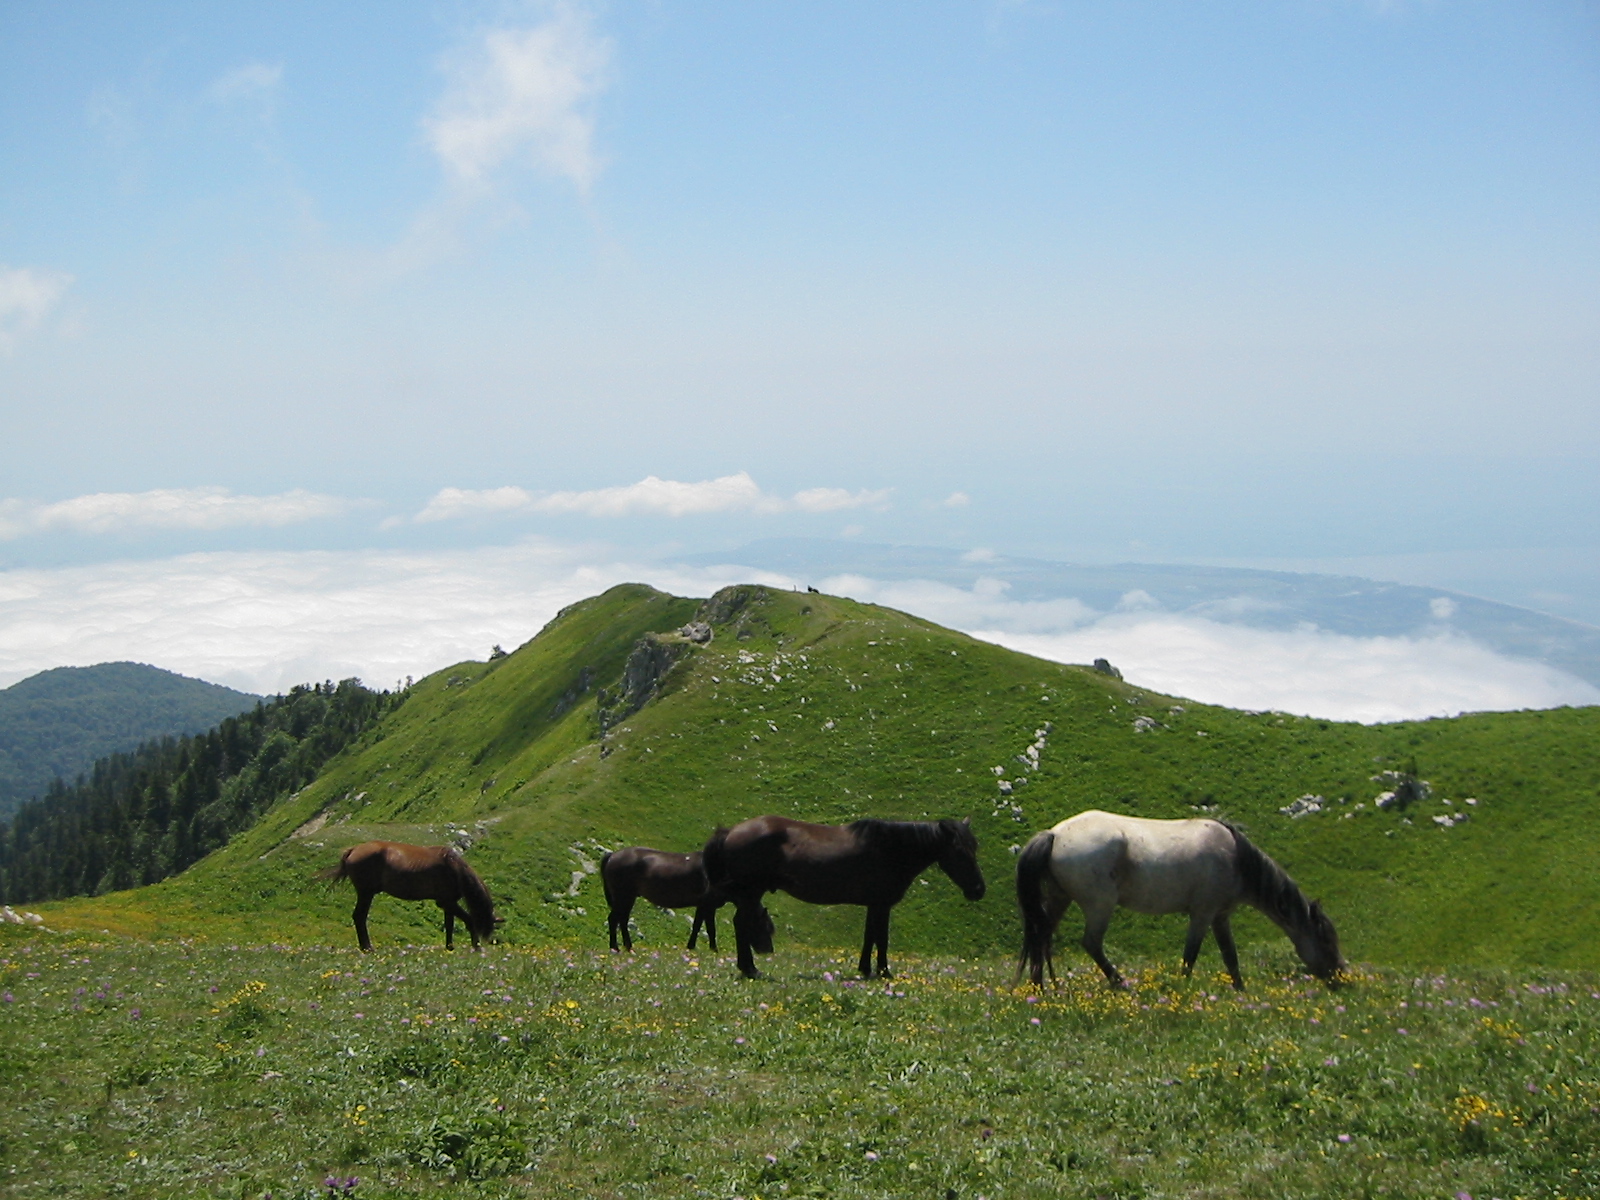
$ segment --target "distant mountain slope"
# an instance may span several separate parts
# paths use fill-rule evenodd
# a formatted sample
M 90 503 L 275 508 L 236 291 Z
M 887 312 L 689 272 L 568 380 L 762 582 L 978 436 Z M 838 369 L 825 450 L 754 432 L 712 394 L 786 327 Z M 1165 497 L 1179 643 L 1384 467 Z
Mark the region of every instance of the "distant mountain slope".
M 860 817 L 971 816 L 991 888 L 987 900 L 971 905 L 935 869 L 897 911 L 893 936 L 901 950 L 986 955 L 1016 950 L 1012 847 L 1064 817 L 1091 806 L 1162 818 L 1212 813 L 1236 821 L 1334 914 L 1352 959 L 1390 963 L 1600 965 L 1600 883 L 1590 851 L 1600 827 L 1600 706 L 1365 726 L 1190 703 L 1084 668 L 1041 661 L 878 605 L 742 585 L 700 603 L 628 584 L 572 606 L 509 657 L 451 667 L 417 683 L 403 704 L 301 790 L 184 874 L 150 888 L 43 906 L 52 925 L 144 933 L 351 942 L 349 894 L 329 894 L 309 880 L 344 847 L 369 838 L 462 844 L 494 892 L 509 940 L 603 942 L 606 921 L 595 866 L 603 849 L 633 844 L 696 849 L 717 825 L 768 812 L 838 823 Z M 816 908 L 778 896 L 770 903 L 782 937 L 841 947 L 860 943 L 860 910 Z M 437 911 L 386 899 L 372 913 L 376 942 L 437 942 Z M 1176 958 L 1182 921 L 1118 916 L 1114 946 Z M 645 947 L 678 946 L 688 924 L 642 906 L 634 911 Z M 1375 800 L 1394 786 L 1381 773 L 1413 768 L 1433 786 L 1405 809 Z M 1289 955 L 1288 943 L 1253 912 L 1239 919 L 1239 937 Z M 703 646 L 675 632 L 689 620 L 709 621 L 716 636 Z
M 1072 598 L 1101 613 L 1113 611 L 1127 592 L 1143 591 L 1163 610 L 1265 629 L 1290 630 L 1307 622 L 1329 632 L 1360 637 L 1412 636 L 1451 629 L 1505 655 L 1545 662 L 1600 687 L 1600 627 L 1447 590 L 1354 577 L 1177 564 L 1131 563 L 1088 565 L 997 555 L 977 557 L 946 548 L 862 543 L 810 538 L 775 538 L 753 542 L 726 552 L 688 556 L 680 560 L 689 565 L 734 564 L 780 572 L 813 584 L 847 574 L 882 580 L 929 580 L 969 589 L 982 578 L 1004 581 L 1008 601 L 1036 601 Z
M 198 733 L 213 728 L 223 719 L 253 708 L 259 697 L 150 666 L 128 661 L 85 667 L 65 667 L 44 671 L 0 691 L 0 819 L 9 815 L 27 799 L 44 793 L 55 777 L 70 782 L 93 766 L 97 759 L 134 748 L 152 739 Z

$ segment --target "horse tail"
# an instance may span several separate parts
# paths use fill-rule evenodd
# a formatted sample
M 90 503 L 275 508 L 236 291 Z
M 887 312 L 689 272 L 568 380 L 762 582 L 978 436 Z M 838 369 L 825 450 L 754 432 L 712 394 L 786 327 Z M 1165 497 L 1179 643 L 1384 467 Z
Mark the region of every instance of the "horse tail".
M 601 880 L 604 897 L 607 903 L 608 910 L 615 911 L 616 905 L 607 867 L 614 853 L 607 850 L 601 857 L 598 872 Z
M 349 878 L 348 861 L 352 847 L 345 850 L 341 855 L 339 862 L 335 865 L 314 873 L 313 880 L 325 882 L 331 887 L 344 880 Z
M 702 865 L 706 875 L 708 890 L 726 891 L 727 884 L 731 882 L 726 865 L 725 844 L 729 832 L 729 828 L 718 826 L 702 850 Z
M 1049 869 L 1054 840 L 1054 831 L 1046 830 L 1035 835 L 1020 853 L 1017 864 L 1016 885 L 1023 926 L 1023 936 L 1016 977 L 1019 981 L 1025 971 L 1036 984 L 1042 984 L 1045 966 L 1050 958 L 1053 932 L 1042 894 L 1042 886 Z

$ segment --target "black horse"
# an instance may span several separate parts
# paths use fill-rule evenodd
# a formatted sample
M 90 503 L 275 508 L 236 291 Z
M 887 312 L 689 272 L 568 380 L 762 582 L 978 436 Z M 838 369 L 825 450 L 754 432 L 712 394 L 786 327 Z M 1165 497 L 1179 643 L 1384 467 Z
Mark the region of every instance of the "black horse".
M 626 951 L 633 951 L 628 924 L 636 898 L 641 897 L 665 909 L 694 907 L 695 913 L 687 947 L 693 951 L 702 925 L 706 931 L 710 950 L 716 954 L 716 909 L 729 902 L 729 896 L 710 887 L 699 852 L 677 853 L 642 847 L 631 847 L 605 854 L 600 863 L 600 875 L 608 907 L 608 930 L 611 950 L 617 951 L 619 932 Z M 755 948 L 758 953 L 772 953 L 773 922 L 764 908 Z
M 863 977 L 871 977 L 871 951 L 876 945 L 878 975 L 888 977 L 887 949 L 890 909 L 901 900 L 915 877 L 936 862 L 970 900 L 982 899 L 986 887 L 976 857 L 977 843 L 968 821 L 905 822 L 865 819 L 843 826 L 814 824 L 771 815 L 745 821 L 729 829 L 718 829 L 702 851 L 710 885 L 731 897 L 737 906 L 735 918 L 739 969 L 748 977 L 758 976 L 752 952 L 760 931 L 761 899 L 770 891 L 781 890 L 809 903 L 863 905 L 868 909 L 859 968 Z

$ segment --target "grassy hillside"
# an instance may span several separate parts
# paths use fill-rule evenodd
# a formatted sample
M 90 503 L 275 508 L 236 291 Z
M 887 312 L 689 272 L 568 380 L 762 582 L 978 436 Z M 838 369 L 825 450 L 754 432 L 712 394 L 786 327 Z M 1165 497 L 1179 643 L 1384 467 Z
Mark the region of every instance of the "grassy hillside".
M 1597 965 L 1600 886 L 1590 865 L 1600 806 L 1600 709 L 1494 714 L 1374 727 L 1232 711 L 1163 696 L 1090 670 L 1036 660 L 889 610 L 820 595 L 731 588 L 703 605 L 630 584 L 574 606 L 515 654 L 487 663 L 466 662 L 422 680 L 402 706 L 305 789 L 182 876 L 152 888 L 48 906 L 52 925 L 143 934 L 196 934 L 271 941 L 350 940 L 349 897 L 307 883 L 344 846 L 370 837 L 463 841 L 508 918 L 504 936 L 519 943 L 604 939 L 603 900 L 591 869 L 603 846 L 699 847 L 715 825 L 770 811 L 830 822 L 864 817 L 972 816 L 991 894 L 972 906 L 935 870 L 896 912 L 891 951 L 986 954 L 1013 949 L 1016 932 L 1009 846 L 1087 806 L 1158 817 L 1211 813 L 1234 820 L 1329 907 L 1356 962 Z M 859 939 L 860 910 L 813 909 L 782 898 L 773 904 L 781 937 L 837 946 Z M 1112 955 L 1176 957 L 1182 922 L 1119 916 L 1109 941 Z M 437 939 L 432 908 L 380 899 L 371 922 L 377 944 Z M 1377 772 L 1413 767 L 1434 792 L 1405 813 L 1374 807 Z M 686 919 L 636 909 L 644 945 L 668 946 L 686 933 Z M 710 645 L 694 645 L 671 632 L 698 615 L 716 628 Z M 1306 792 L 1326 798 L 1324 811 L 1293 820 L 1277 811 Z M 1283 941 L 1253 914 L 1237 923 L 1241 941 Z M 676 657 L 642 709 L 626 711 L 662 661 Z M 623 680 L 631 650 L 648 635 L 654 650 L 633 660 L 631 693 Z M 1029 780 L 1002 797 L 994 767 Z M 1036 770 L 1017 759 L 1047 729 Z M 1432 818 L 1464 812 L 1471 819 L 1444 828 Z
M 224 719 L 253 708 L 259 697 L 143 664 L 122 662 L 85 667 L 62 667 L 37 674 L 0 691 L 0 820 L 33 796 L 42 795 L 57 777 L 69 783 L 103 757 L 134 748 L 150 740 L 200 733 L 219 724 Z

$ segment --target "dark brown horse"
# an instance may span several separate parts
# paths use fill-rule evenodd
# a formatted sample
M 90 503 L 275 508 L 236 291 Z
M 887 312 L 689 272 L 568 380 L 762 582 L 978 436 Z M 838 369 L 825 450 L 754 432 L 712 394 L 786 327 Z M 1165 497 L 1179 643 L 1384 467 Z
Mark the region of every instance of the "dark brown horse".
M 711 952 L 716 953 L 716 910 L 730 901 L 727 895 L 710 887 L 700 852 L 676 853 L 641 847 L 632 847 L 604 854 L 599 868 L 609 912 L 608 929 L 611 950 L 617 951 L 619 931 L 626 951 L 633 950 L 628 924 L 635 900 L 639 897 L 666 909 L 694 907 L 695 913 L 687 948 L 693 951 L 702 925 L 706 931 Z M 763 907 L 764 922 L 758 932 L 756 952 L 772 953 L 773 924 Z
M 977 844 L 968 821 L 900 822 L 866 819 L 842 826 L 813 824 L 776 816 L 765 816 L 745 821 L 729 829 L 718 829 L 704 849 L 704 863 L 712 886 L 728 894 L 737 905 L 735 920 L 739 968 L 748 978 L 758 975 L 752 955 L 761 899 L 768 891 L 781 890 L 809 903 L 863 905 L 868 909 L 859 968 L 863 977 L 871 977 L 871 951 L 876 945 L 878 975 L 888 977 L 887 951 L 890 911 L 924 869 L 936 862 L 970 900 L 982 899 L 986 887 L 976 858 Z
M 344 850 L 338 865 L 319 873 L 317 877 L 334 883 L 348 878 L 358 892 L 353 918 L 361 950 L 371 950 L 366 920 L 374 896 L 382 891 L 404 900 L 434 900 L 443 911 L 446 949 L 453 949 L 454 920 L 460 916 L 475 948 L 492 938 L 496 926 L 503 920 L 494 915 L 491 897 L 484 884 L 454 848 L 446 846 L 420 846 L 372 840 Z

